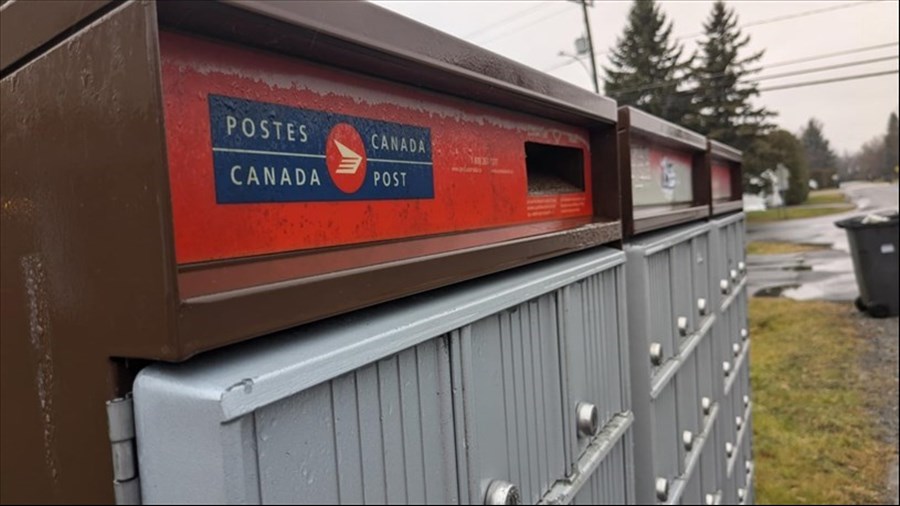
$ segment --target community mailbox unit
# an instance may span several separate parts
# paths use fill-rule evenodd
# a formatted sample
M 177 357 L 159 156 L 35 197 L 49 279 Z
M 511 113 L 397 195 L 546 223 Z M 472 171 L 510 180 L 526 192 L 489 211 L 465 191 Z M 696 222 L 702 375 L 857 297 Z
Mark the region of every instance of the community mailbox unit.
M 619 139 L 625 239 L 627 300 L 631 367 L 632 407 L 635 418 L 635 486 L 637 503 L 694 504 L 737 503 L 737 487 L 747 491 L 750 485 L 731 478 L 738 454 L 733 448 L 741 440 L 733 434 L 734 424 L 722 419 L 735 416 L 728 393 L 745 387 L 731 387 L 742 373 L 734 356 L 722 357 L 733 350 L 720 331 L 723 308 L 734 301 L 720 294 L 717 279 L 724 248 L 709 221 L 712 192 L 707 141 L 703 136 L 630 107 L 619 108 Z M 746 450 L 739 453 L 749 459 L 749 430 L 744 430 Z
M 548 502 L 635 502 L 625 297 L 625 255 L 618 249 L 621 231 L 615 103 L 368 4 L 333 2 L 99 2 L 9 2 L 2 9 L 2 327 L 2 500 L 6 502 L 343 502 L 479 503 Z

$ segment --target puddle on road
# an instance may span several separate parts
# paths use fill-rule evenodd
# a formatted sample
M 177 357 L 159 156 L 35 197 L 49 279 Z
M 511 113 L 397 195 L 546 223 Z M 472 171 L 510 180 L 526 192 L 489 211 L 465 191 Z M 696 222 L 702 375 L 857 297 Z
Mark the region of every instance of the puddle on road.
M 811 300 L 816 299 L 838 301 L 850 301 L 855 299 L 859 294 L 858 286 L 853 272 L 830 275 L 822 280 L 801 284 L 796 287 L 784 290 L 783 296 L 796 300 Z
M 807 253 L 798 259 L 785 259 L 767 264 L 752 264 L 756 280 L 755 285 L 762 288 L 753 291 L 755 296 L 766 297 L 782 297 L 798 300 L 810 300 L 814 299 L 838 301 L 852 301 L 858 294 L 851 256 L 836 251 Z
M 812 271 L 813 267 L 809 265 L 806 265 L 801 263 L 801 264 L 796 265 L 792 266 L 785 266 L 781 268 L 782 270 L 789 271 Z
M 792 284 L 794 285 L 789 285 L 770 287 L 758 290 L 753 295 L 757 297 L 781 297 L 784 291 L 789 290 L 796 289 L 800 287 L 800 285 Z

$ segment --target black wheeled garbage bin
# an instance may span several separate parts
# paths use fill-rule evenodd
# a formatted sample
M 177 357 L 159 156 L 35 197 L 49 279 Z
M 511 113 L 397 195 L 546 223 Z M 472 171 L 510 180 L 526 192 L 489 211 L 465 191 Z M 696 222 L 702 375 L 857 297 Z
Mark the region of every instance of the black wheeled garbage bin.
M 898 237 L 900 237 L 900 215 L 894 212 L 890 214 L 878 214 L 849 218 L 835 222 L 835 225 L 846 230 L 848 237 L 856 277 L 861 296 L 855 302 L 860 311 L 866 311 L 870 316 L 878 318 L 898 315 L 898 251 Z

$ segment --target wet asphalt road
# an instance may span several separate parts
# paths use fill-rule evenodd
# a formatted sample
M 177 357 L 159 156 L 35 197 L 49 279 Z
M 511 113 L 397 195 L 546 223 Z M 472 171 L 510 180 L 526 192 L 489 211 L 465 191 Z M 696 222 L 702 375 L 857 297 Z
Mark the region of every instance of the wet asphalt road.
M 856 299 L 858 293 L 845 231 L 834 226 L 834 222 L 844 218 L 874 212 L 898 208 L 898 186 L 894 184 L 864 183 L 846 183 L 840 188 L 858 208 L 850 212 L 813 218 L 761 224 L 748 226 L 748 241 L 773 241 L 818 244 L 828 246 L 832 249 L 803 253 L 782 255 L 748 256 L 748 290 L 753 294 L 781 295 L 799 300 L 819 299 L 844 301 Z

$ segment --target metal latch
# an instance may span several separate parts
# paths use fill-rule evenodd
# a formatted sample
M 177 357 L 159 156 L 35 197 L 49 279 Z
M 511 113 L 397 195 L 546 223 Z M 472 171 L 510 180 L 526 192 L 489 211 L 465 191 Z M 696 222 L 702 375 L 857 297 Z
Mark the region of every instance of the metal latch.
M 113 482 L 116 505 L 141 505 L 140 483 L 138 473 L 133 405 L 132 397 L 130 393 L 123 397 L 114 399 L 106 403 L 111 447 L 114 478 Z

